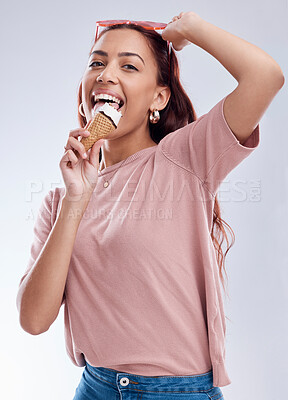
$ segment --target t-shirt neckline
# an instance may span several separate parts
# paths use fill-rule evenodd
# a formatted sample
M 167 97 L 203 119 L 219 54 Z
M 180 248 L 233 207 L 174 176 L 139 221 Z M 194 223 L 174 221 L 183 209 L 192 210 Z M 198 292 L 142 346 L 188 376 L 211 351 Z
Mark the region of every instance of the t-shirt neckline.
M 122 160 L 112 165 L 107 167 L 100 171 L 99 169 L 98 173 L 99 177 L 100 177 L 108 173 L 113 171 L 121 166 L 127 165 L 129 163 L 148 153 L 153 150 L 157 147 L 157 144 L 154 145 L 143 149 L 142 149 L 129 156 L 124 160 Z

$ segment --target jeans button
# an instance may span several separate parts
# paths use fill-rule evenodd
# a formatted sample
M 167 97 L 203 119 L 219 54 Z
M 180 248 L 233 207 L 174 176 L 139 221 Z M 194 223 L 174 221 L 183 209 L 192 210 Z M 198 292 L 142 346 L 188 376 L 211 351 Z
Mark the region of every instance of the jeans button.
M 126 377 L 124 377 L 120 379 L 120 384 L 123 386 L 127 386 L 129 383 L 129 379 Z

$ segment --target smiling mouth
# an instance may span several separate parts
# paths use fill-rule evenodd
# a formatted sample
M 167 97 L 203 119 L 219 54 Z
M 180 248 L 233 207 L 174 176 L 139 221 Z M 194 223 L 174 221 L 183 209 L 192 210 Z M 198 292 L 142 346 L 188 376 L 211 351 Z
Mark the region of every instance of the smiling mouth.
M 91 101 L 92 106 L 92 110 L 94 113 L 96 109 L 101 106 L 105 104 L 106 103 L 108 103 L 118 111 L 123 107 L 124 103 L 121 99 L 119 104 L 116 102 L 112 100 L 108 99 L 97 99 L 95 102 L 95 98 L 93 95 Z

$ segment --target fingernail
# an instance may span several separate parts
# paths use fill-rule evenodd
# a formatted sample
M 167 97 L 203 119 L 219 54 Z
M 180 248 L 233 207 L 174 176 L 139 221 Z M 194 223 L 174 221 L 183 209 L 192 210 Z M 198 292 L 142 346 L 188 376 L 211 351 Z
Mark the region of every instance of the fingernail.
M 86 151 L 83 155 L 84 158 L 87 158 L 87 154 Z

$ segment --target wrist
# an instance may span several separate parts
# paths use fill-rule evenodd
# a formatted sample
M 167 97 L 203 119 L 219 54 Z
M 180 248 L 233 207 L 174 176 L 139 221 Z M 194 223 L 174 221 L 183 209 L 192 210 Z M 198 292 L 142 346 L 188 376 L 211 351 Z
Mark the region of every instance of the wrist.
M 204 20 L 197 14 L 193 12 L 189 12 L 186 19 L 185 20 L 181 26 L 181 30 L 180 34 L 182 34 L 185 38 L 196 45 L 198 41 L 201 33 L 201 31 L 203 28 L 203 24 L 205 24 L 205 20 Z

